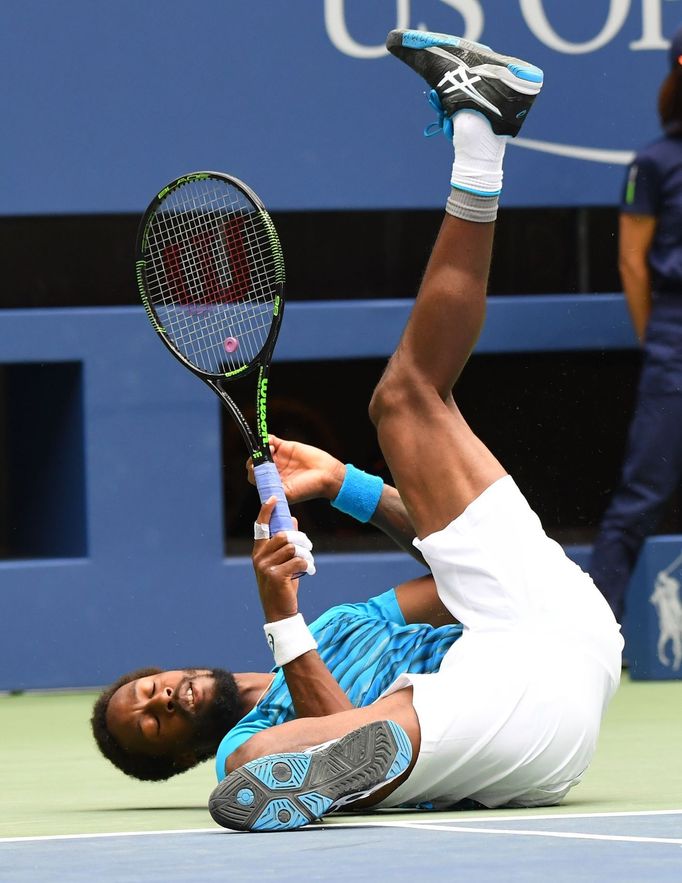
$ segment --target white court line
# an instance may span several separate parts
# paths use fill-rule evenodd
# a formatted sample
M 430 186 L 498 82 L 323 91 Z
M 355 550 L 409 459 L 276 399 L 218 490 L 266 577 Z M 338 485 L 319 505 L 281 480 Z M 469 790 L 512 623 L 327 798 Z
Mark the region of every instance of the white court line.
M 510 811 L 502 809 L 494 816 L 472 815 L 468 818 L 473 822 L 525 821 L 571 819 L 615 818 L 624 817 L 670 815 L 682 815 L 682 809 L 662 810 L 636 811 L 599 812 L 591 813 L 562 813 L 558 812 L 533 815 L 507 815 L 501 816 L 499 813 Z M 425 819 L 424 823 L 432 825 L 440 822 L 429 821 Z M 453 819 L 442 819 L 443 824 L 451 823 Z M 419 820 L 414 819 L 411 824 Z
M 209 833 L 214 834 L 239 833 L 220 828 L 212 828 L 208 829 L 176 829 L 145 831 L 91 833 L 30 836 L 6 837 L 0 838 L 0 844 L 7 843 L 48 841 L 71 840 L 77 840 L 99 838 L 132 837 L 185 834 L 202 834 Z
M 222 828 L 215 827 L 195 829 L 174 829 L 122 832 L 111 832 L 5 837 L 0 837 L 0 844 L 7 843 L 89 839 L 98 838 L 155 836 L 166 835 L 240 833 Z M 449 830 L 448 825 L 454 830 L 465 832 L 478 830 L 472 827 L 461 826 L 453 827 L 451 819 L 438 822 L 416 819 L 408 821 L 395 820 L 387 821 L 372 818 L 361 822 L 335 822 L 327 827 L 351 828 L 360 827 L 407 827 L 437 830 Z M 566 814 L 562 813 L 544 814 L 518 817 L 518 821 L 529 822 L 540 820 L 586 819 L 668 815 L 682 815 L 682 809 L 668 810 L 632 811 Z M 475 818 L 476 823 L 485 822 L 516 821 L 515 817 L 495 815 Z M 570 835 L 561 833 L 554 836 L 576 836 L 603 839 L 650 840 L 650 838 L 609 837 L 611 835 Z M 655 842 L 669 842 L 682 843 L 682 840 L 667 841 L 660 839 Z M 524 832 L 541 836 L 547 832 Z M 519 833 L 516 829 L 511 829 L 506 833 Z M 307 830 L 322 830 L 321 826 Z M 493 829 L 482 829 L 487 832 Z
M 425 824 L 406 822 L 383 823 L 392 827 L 410 828 L 416 830 L 444 831 L 454 833 L 467 833 L 543 837 L 584 840 L 613 841 L 636 843 L 645 843 L 668 844 L 682 846 L 682 838 L 663 838 L 619 835 L 610 835 L 548 831 L 538 831 L 523 829 L 486 828 L 430 824 Z

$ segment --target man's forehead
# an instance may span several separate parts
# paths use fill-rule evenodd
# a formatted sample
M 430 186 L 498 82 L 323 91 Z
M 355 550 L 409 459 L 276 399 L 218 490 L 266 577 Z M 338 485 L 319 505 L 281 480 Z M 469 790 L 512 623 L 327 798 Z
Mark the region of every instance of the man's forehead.
M 116 712 L 124 709 L 126 706 L 131 705 L 136 701 L 137 691 L 137 686 L 139 679 L 134 679 L 118 688 L 112 695 L 107 708 L 107 719 L 110 719 L 110 712 Z

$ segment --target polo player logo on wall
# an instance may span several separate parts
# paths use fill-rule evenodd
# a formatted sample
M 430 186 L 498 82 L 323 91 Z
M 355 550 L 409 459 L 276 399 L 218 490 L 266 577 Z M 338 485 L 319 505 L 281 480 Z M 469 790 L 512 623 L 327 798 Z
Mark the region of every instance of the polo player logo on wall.
M 673 573 L 682 568 L 682 552 L 668 567 L 657 574 L 654 590 L 649 600 L 656 607 L 659 623 L 659 636 L 657 644 L 658 658 L 662 665 L 670 667 L 675 671 L 679 670 L 682 665 L 682 599 L 680 593 L 681 584 L 679 579 L 674 577 Z M 669 657 L 666 648 L 670 642 L 672 654 L 672 661 Z

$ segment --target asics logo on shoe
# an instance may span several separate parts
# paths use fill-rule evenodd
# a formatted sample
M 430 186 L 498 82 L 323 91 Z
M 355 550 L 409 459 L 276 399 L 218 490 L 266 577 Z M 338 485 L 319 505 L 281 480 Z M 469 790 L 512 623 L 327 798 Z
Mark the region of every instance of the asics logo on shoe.
M 469 68 L 462 62 L 456 59 L 455 60 L 459 66 L 456 70 L 450 70 L 446 72 L 441 80 L 437 85 L 437 90 L 441 90 L 441 94 L 444 96 L 456 91 L 461 91 L 482 106 L 487 108 L 499 116 L 502 116 L 501 111 L 480 94 L 478 90 L 473 87 L 475 83 L 481 81 L 482 77 L 473 73 L 472 69 Z M 450 84 L 447 88 L 443 88 L 446 84 Z

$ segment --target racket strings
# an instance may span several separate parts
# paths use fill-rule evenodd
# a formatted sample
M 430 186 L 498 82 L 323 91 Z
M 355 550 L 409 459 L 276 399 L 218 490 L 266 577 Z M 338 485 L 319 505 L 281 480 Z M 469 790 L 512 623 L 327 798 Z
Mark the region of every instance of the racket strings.
M 245 278 L 248 272 L 248 262 L 243 252 L 238 252 L 235 271 L 232 275 L 236 282 L 237 296 L 242 298 L 240 309 L 221 310 L 216 308 L 225 303 L 225 288 L 218 287 L 206 270 L 206 264 L 224 278 L 231 268 L 226 254 L 213 253 L 211 262 L 207 261 L 205 231 L 198 241 L 203 245 L 203 255 L 196 247 L 186 252 L 182 276 L 193 290 L 189 299 L 185 286 L 178 288 L 177 282 L 173 280 L 171 301 L 174 308 L 174 316 L 169 316 L 171 329 L 178 343 L 184 343 L 189 357 L 205 370 L 215 368 L 216 348 L 220 365 L 227 360 L 229 370 L 255 357 L 266 337 L 270 325 L 271 300 L 270 293 L 262 294 L 263 283 L 256 272 L 254 299 L 245 299 Z M 197 224 L 185 213 L 179 232 L 196 240 Z M 240 360 L 224 350 L 225 341 L 230 337 L 242 344 Z M 215 225 L 217 215 L 204 217 L 204 222 Z
M 202 371 L 213 374 L 222 374 L 238 370 L 254 360 L 265 344 L 274 318 L 275 300 L 282 274 L 281 252 L 269 217 L 236 188 L 221 180 L 208 179 L 188 182 L 170 194 L 160 205 L 150 223 L 146 239 L 148 296 L 166 333 L 185 358 Z

